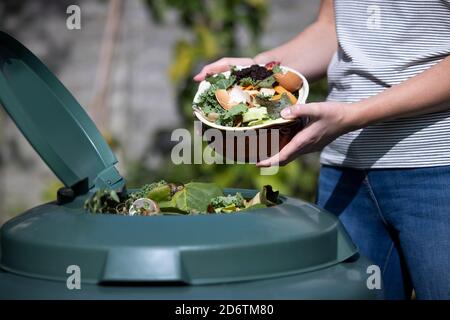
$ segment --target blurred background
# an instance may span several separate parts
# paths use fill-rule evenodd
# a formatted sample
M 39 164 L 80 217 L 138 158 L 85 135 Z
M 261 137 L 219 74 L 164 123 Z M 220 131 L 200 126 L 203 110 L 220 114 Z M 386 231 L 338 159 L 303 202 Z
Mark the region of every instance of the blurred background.
M 269 183 L 284 194 L 314 201 L 319 164 L 317 154 L 307 155 L 283 168 L 275 176 L 262 176 L 259 169 L 252 165 L 173 165 L 170 160 L 171 147 L 176 143 L 169 140 L 173 129 L 183 127 L 192 129 L 193 123 L 191 104 L 196 85 L 191 79 L 203 65 L 223 56 L 253 56 L 260 51 L 274 47 L 292 38 L 315 19 L 320 1 L 296 0 L 88 0 L 0 0 L 0 29 L 11 34 L 37 55 L 60 79 L 92 117 L 119 158 L 119 170 L 127 178 L 129 186 L 137 186 L 161 179 L 177 182 L 186 182 L 193 180 L 214 182 L 224 187 L 258 188 Z M 0 224 L 28 208 L 53 199 L 61 184 L 37 155 L 0 107 Z M 69 30 L 66 26 L 68 5 L 78 5 L 81 10 L 81 29 Z M 309 101 L 323 100 L 327 94 L 326 80 L 312 85 Z

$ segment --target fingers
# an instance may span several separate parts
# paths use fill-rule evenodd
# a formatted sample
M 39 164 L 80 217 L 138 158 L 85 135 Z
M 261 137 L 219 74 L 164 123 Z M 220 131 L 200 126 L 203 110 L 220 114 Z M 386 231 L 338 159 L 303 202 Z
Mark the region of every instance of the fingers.
M 298 104 L 294 105 L 284 108 L 281 112 L 281 116 L 285 119 L 294 119 L 302 117 L 308 117 L 315 118 L 318 116 L 319 112 L 318 104 L 316 103 L 310 103 L 308 104 Z
M 312 138 L 314 131 L 309 128 L 307 128 L 297 134 L 286 146 L 281 149 L 279 153 L 267 159 L 261 161 L 256 164 L 258 168 L 259 167 L 284 166 L 293 160 L 297 157 L 302 154 L 308 153 L 313 139 Z
M 214 74 L 222 72 L 229 70 L 231 65 L 250 65 L 255 63 L 253 59 L 249 58 L 222 58 L 213 63 L 209 64 L 202 68 L 199 74 L 197 74 L 194 78 L 195 81 L 203 81 L 208 74 Z
M 299 147 L 292 141 L 291 141 L 277 154 L 256 164 L 258 168 L 259 167 L 284 166 L 291 161 L 295 158 Z
M 219 60 L 202 68 L 202 69 L 199 74 L 197 74 L 194 78 L 195 81 L 203 81 L 209 73 L 210 74 L 215 74 L 221 72 L 227 71 L 229 69 L 228 58 L 223 58 Z

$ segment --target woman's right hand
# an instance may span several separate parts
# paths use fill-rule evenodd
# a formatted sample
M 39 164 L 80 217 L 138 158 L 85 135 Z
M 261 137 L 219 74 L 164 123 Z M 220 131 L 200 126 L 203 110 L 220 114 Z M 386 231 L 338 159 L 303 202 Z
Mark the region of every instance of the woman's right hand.
M 203 67 L 199 74 L 197 74 L 194 78 L 195 81 L 203 81 L 208 74 L 215 74 L 229 70 L 231 65 L 241 65 L 245 66 L 249 65 L 256 64 L 255 60 L 251 58 L 241 58 L 225 57 Z

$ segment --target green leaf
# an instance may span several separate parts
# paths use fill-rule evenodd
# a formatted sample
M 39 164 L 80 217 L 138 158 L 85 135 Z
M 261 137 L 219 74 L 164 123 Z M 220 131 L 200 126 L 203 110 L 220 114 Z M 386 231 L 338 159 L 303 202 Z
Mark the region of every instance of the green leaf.
M 248 109 L 248 108 L 245 104 L 241 103 L 239 104 L 234 106 L 230 109 L 228 110 L 226 114 L 229 116 L 234 116 L 239 115 L 247 111 Z
M 166 8 L 165 1 L 163 0 L 146 0 L 146 4 L 147 4 L 150 10 L 153 20 L 157 23 L 161 23 L 165 22 L 165 12 Z
M 219 196 L 212 199 L 211 200 L 210 204 L 216 211 L 217 213 L 217 209 L 225 208 L 231 206 L 232 204 L 235 208 L 244 207 L 245 203 L 244 199 L 240 193 L 236 193 L 235 195 Z
M 112 190 L 111 189 L 110 194 L 111 199 L 118 203 L 120 203 L 120 201 L 119 197 L 116 192 L 117 191 Z
M 220 74 L 209 76 L 206 78 L 206 82 L 207 81 L 213 85 L 215 85 L 216 89 L 227 89 L 233 85 L 235 81 L 235 76 L 231 75 L 227 78 L 225 75 L 220 73 Z
M 192 69 L 195 59 L 195 55 L 196 49 L 192 44 L 188 42 L 183 40 L 178 40 L 175 46 L 174 58 L 172 63 L 169 67 L 169 72 L 170 78 L 174 83 L 178 83 L 188 75 L 189 75 Z
M 251 85 L 255 85 L 257 83 L 250 77 L 244 77 L 246 78 L 242 78 L 239 82 L 240 85 L 244 87 Z
M 254 120 L 247 123 L 248 128 L 249 127 L 259 125 L 261 125 L 269 122 L 273 120 L 270 119 L 262 119 L 258 120 Z
M 281 117 L 280 113 L 282 109 L 283 109 L 288 106 L 292 105 L 292 104 L 289 98 L 286 93 L 283 93 L 280 98 L 281 99 L 275 100 L 271 100 L 270 97 L 266 97 L 261 95 L 256 96 L 256 102 L 262 106 L 266 106 L 268 114 L 271 119 L 277 119 Z
M 171 211 L 175 209 L 179 212 L 190 213 L 207 213 L 207 208 L 211 199 L 215 197 L 223 195 L 222 189 L 213 183 L 190 182 L 190 183 L 184 185 L 183 189 L 175 193 L 170 201 L 163 202 L 159 203 L 160 207 L 162 211 Z
M 215 96 L 215 92 L 218 88 L 214 85 L 212 84 L 208 89 L 199 96 L 199 101 L 193 106 L 199 108 L 207 115 L 212 112 L 219 113 L 224 113 L 225 111 L 220 105 Z
M 260 194 L 260 199 L 261 203 L 266 205 L 271 206 L 278 204 L 279 202 L 278 195 L 279 197 L 279 191 L 274 191 L 271 185 L 267 185 L 263 187 L 263 189 Z
M 274 76 L 272 75 L 262 80 L 258 81 L 255 85 L 256 87 L 263 88 L 272 88 L 274 83 L 276 82 L 276 80 Z
M 230 213 L 238 211 L 238 208 L 234 203 L 227 206 L 215 209 L 214 213 Z
M 279 198 L 278 200 L 279 192 L 280 191 L 274 191 L 270 185 L 265 185 L 260 192 L 257 193 L 254 198 L 250 200 L 247 204 L 247 208 L 250 207 L 261 204 L 267 206 L 273 206 L 279 203 Z
M 219 118 L 217 121 L 219 124 L 227 126 L 233 126 L 235 121 L 236 117 L 244 114 L 248 109 L 248 108 L 245 104 L 241 103 L 232 107 L 232 108 L 228 110 L 224 113 L 220 114 Z
M 273 66 L 272 71 L 275 75 L 277 73 L 281 73 L 283 72 L 280 66 L 280 65 L 277 64 Z
M 247 207 L 241 210 L 241 211 L 245 211 L 257 209 L 267 208 L 267 205 L 260 203 L 256 204 L 255 204 Z
M 214 35 L 212 31 L 205 26 L 201 25 L 196 27 L 197 38 L 198 44 L 197 51 L 199 55 L 204 57 L 207 59 L 215 58 L 218 54 L 219 45 L 218 47 L 217 39 Z
M 269 118 L 268 114 L 267 109 L 266 107 L 255 107 L 253 108 L 249 108 L 248 111 L 243 114 L 243 121 L 244 123 L 253 121 L 257 121 Z
M 171 187 L 167 184 L 159 186 L 158 186 L 154 188 L 147 193 L 146 197 L 157 202 L 165 201 L 169 201 L 171 198 Z

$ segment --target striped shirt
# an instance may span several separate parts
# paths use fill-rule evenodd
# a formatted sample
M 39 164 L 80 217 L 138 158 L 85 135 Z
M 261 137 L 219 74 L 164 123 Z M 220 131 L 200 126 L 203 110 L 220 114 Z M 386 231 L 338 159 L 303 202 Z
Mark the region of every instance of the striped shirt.
M 328 101 L 353 102 L 369 97 L 424 71 L 450 55 L 450 0 L 334 0 L 338 48 L 328 68 L 329 94 Z M 327 146 L 321 154 L 321 163 L 325 164 L 358 168 L 400 168 L 450 165 L 450 111 L 446 111 L 380 123 L 343 135 Z

